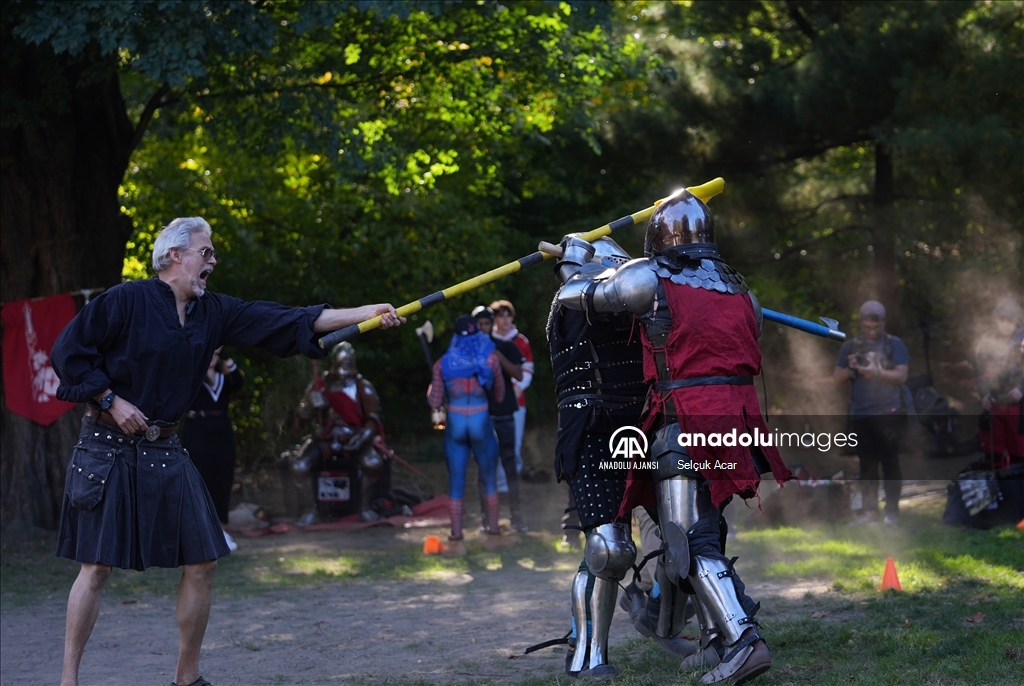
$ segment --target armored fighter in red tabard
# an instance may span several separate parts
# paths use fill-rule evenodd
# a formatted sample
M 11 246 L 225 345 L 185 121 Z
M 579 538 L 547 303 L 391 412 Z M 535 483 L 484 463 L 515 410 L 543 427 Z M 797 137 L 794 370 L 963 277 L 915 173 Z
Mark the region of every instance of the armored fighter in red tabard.
M 645 241 L 645 258 L 633 260 L 607 275 L 588 276 L 584 270 L 568 280 L 558 296 L 564 306 L 590 313 L 632 312 L 643 322 L 643 362 L 645 379 L 651 388 L 643 429 L 654 434 L 648 458 L 656 464 L 656 471 L 632 474 L 620 511 L 620 518 L 628 516 L 634 506 L 646 506 L 659 523 L 665 550 L 659 581 L 662 613 L 658 620 L 658 635 L 674 636 L 682 619 L 671 596 L 681 593 L 694 594 L 702 631 L 701 650 L 683 662 L 684 667 L 706 666 L 703 683 L 743 683 L 770 669 L 770 651 L 754 618 L 760 604 L 748 597 L 731 561 L 724 556 L 725 524 L 721 512 L 734 496 L 755 497 L 761 474 L 771 472 L 780 483 L 791 477 L 775 447 L 757 447 L 753 433 L 768 433 L 758 405 L 752 378 L 761 372 L 760 350 L 761 308 L 742 276 L 722 260 L 715 243 L 713 216 L 705 204 L 684 189 L 663 202 L 650 218 Z M 568 235 L 563 241 L 562 270 L 589 263 L 593 248 L 586 242 Z M 688 436 L 700 433 L 736 437 L 722 445 L 691 445 Z

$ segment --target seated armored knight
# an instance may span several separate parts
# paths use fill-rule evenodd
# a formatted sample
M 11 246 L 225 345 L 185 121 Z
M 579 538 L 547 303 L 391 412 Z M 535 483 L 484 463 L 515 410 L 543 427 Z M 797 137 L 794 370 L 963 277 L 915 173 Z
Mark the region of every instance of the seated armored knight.
M 358 373 L 355 350 L 349 342 L 341 342 L 331 350 L 331 368 L 309 385 L 297 411 L 301 420 L 317 420 L 319 431 L 297 449 L 292 464 L 293 473 L 300 477 L 299 489 L 307 498 L 307 510 L 297 524 L 307 526 L 340 511 L 345 512 L 355 490 L 357 511 L 362 521 L 375 521 L 382 517 L 372 509 L 373 500 L 385 494 L 390 486 L 390 464 L 383 441 L 384 436 L 379 397 L 373 385 Z

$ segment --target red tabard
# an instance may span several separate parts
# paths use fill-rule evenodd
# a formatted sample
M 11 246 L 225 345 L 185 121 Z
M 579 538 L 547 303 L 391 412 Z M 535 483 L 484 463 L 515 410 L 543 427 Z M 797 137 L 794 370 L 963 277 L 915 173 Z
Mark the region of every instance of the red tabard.
M 684 286 L 662 279 L 674 325 L 663 348 L 655 348 L 643 330 L 645 380 L 652 385 L 658 381 L 654 352 L 665 352 L 672 380 L 712 376 L 757 376 L 761 370 L 761 355 L 758 343 L 757 323 L 751 302 L 746 295 L 731 295 Z M 681 433 L 728 435 L 735 429 L 738 436 L 758 429 L 762 435 L 769 433 L 758 404 L 754 385 L 707 385 L 673 389 L 667 392 L 652 391 L 644 426 L 645 432 L 662 424 L 659 420 L 669 396 L 676 409 Z M 712 500 L 716 506 L 733 494 L 746 498 L 755 496 L 760 479 L 751 457 L 751 447 L 690 445 L 689 458 L 696 462 L 709 461 L 709 468 L 698 470 L 710 483 Z M 638 505 L 654 506 L 654 481 L 645 479 L 630 479 L 620 514 L 625 515 Z M 779 484 L 792 477 L 775 446 L 760 447 Z M 716 463 L 736 463 L 735 468 L 715 468 Z
M 11 411 L 46 427 L 73 408 L 76 404 L 57 399 L 55 394 L 59 381 L 50 363 L 49 354 L 59 334 L 75 315 L 75 303 L 70 295 L 64 294 L 37 300 L 22 300 L 5 304 L 2 311 L 4 327 L 3 348 L 3 370 L 6 405 Z
M 360 402 L 352 399 L 343 391 L 330 391 L 325 393 L 328 402 L 332 408 L 338 415 L 341 420 L 354 429 L 359 429 L 363 427 L 363 412 Z M 362 384 L 357 381 L 357 395 L 361 400 L 363 388 Z

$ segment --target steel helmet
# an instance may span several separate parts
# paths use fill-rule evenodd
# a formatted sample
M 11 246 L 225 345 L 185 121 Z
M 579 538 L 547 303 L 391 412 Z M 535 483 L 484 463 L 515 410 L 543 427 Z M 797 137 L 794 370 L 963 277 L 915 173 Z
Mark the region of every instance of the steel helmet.
M 338 344 L 332 348 L 331 353 L 332 371 L 343 379 L 347 379 L 357 374 L 356 353 L 351 343 L 345 341 Z
M 698 198 L 684 189 L 677 192 L 660 204 L 650 218 L 645 238 L 644 250 L 647 257 L 659 254 L 673 247 L 694 244 L 715 244 L 715 238 L 713 217 L 708 207 Z

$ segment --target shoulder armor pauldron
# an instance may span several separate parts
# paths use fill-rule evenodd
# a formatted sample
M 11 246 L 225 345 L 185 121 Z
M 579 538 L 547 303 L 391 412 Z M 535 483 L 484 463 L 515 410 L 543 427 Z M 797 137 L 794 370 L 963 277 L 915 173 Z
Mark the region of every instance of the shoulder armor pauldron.
M 667 279 L 679 285 L 730 294 L 746 294 L 749 289 L 743 276 L 725 262 L 716 259 L 706 258 L 698 260 L 688 259 L 684 257 L 675 259 L 660 255 L 649 260 L 649 266 L 659 277 Z

